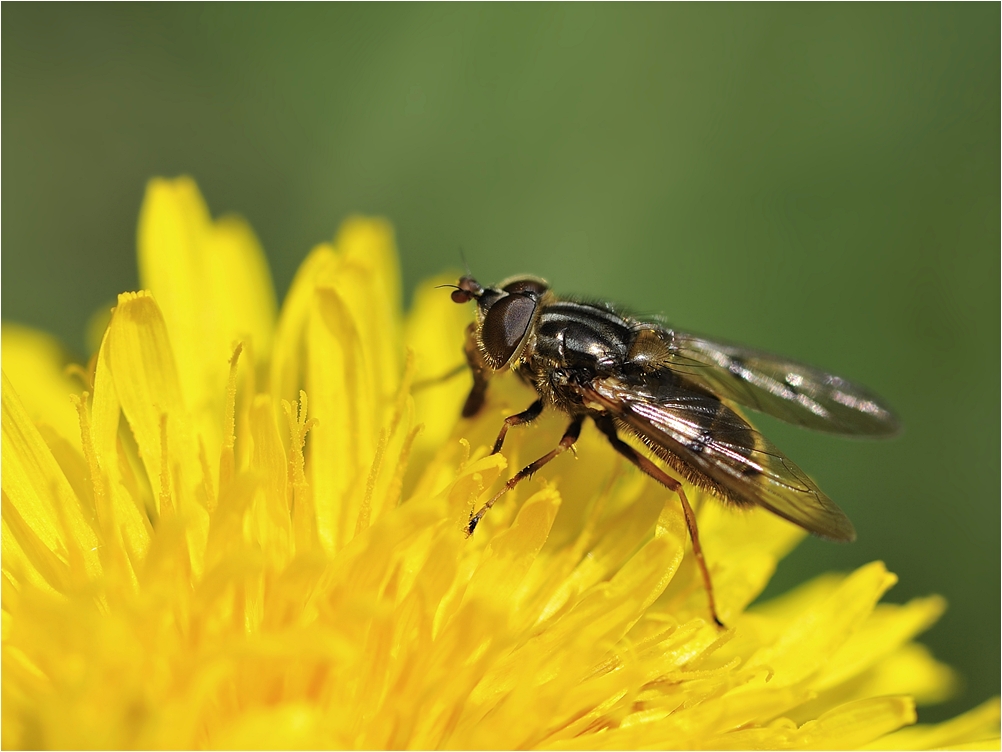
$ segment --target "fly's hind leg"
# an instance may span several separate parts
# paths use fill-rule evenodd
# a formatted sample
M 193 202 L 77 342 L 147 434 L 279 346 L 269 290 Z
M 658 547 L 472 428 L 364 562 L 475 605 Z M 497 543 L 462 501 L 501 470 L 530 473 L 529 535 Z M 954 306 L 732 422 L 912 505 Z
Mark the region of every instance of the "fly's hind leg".
M 576 417 L 567 428 L 557 447 L 528 465 L 513 476 L 498 493 L 487 502 L 470 518 L 467 528 L 467 535 L 471 535 L 479 522 L 489 509 L 505 494 L 516 486 L 521 481 L 532 476 L 538 470 L 568 449 L 572 447 L 579 437 L 584 417 Z
M 642 471 L 677 495 L 681 503 L 694 554 L 701 572 L 708 598 L 710 612 L 715 623 L 719 626 L 725 626 L 717 614 L 710 575 L 704 558 L 699 539 L 696 518 L 684 492 L 681 482 L 671 477 L 647 457 L 619 438 L 615 425 L 611 418 L 595 416 L 594 420 L 597 426 L 608 438 L 614 449 Z

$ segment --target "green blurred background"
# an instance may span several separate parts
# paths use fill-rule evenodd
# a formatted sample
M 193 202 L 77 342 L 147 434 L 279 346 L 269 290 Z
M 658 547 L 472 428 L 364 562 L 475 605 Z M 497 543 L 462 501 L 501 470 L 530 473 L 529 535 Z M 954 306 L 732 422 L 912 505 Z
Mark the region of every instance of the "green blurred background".
M 659 5 L 72 6 L 2 5 L 3 203 L 3 317 L 51 330 L 82 353 L 84 324 L 94 310 L 137 285 L 133 237 L 145 180 L 187 172 L 197 179 L 214 213 L 238 211 L 253 223 L 269 255 L 280 295 L 306 252 L 352 211 L 387 215 L 397 227 L 406 287 L 459 262 L 460 247 L 483 282 L 526 271 L 548 277 L 559 290 L 620 301 L 642 312 L 664 312 L 674 324 L 804 359 L 870 385 L 899 409 L 907 431 L 894 442 L 842 441 L 762 420 L 763 428 L 843 506 L 857 526 L 860 541 L 848 547 L 808 539 L 781 567 L 769 592 L 779 592 L 824 569 L 847 570 L 878 557 L 901 576 L 891 601 L 939 591 L 951 608 L 923 641 L 966 676 L 966 687 L 956 701 L 921 712 L 924 719 L 943 718 L 1000 691 L 999 319 L 1000 5 Z

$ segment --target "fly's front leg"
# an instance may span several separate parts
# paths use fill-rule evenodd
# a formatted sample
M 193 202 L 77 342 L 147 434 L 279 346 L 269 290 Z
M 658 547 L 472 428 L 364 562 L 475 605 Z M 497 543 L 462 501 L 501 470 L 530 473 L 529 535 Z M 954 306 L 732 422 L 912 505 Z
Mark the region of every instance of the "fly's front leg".
M 416 393 L 430 387 L 438 385 L 455 377 L 468 370 L 468 365 L 463 363 L 444 373 L 438 376 L 420 380 L 414 382 L 411 388 L 412 392 Z
M 687 499 L 681 482 L 671 477 L 647 457 L 619 438 L 613 420 L 606 416 L 595 416 L 594 420 L 597 426 L 607 437 L 615 450 L 646 474 L 660 483 L 678 496 L 682 506 L 686 523 L 693 548 L 693 552 L 702 575 L 709 602 L 710 613 L 715 623 L 720 627 L 724 626 L 717 613 L 711 579 L 700 544 L 695 515 Z
M 510 427 L 520 425 L 526 424 L 537 418 L 543 410 L 544 404 L 542 399 L 538 399 L 524 411 L 507 417 L 500 431 L 495 443 L 492 454 L 496 454 L 500 452 L 507 432 Z
M 478 510 L 476 514 L 472 515 L 467 526 L 467 535 L 471 535 L 481 519 L 494 504 L 505 494 L 523 480 L 532 476 L 535 472 L 574 445 L 580 434 L 583 417 L 575 417 L 568 427 L 557 447 L 528 465 L 511 478 L 500 491 Z
M 469 418 L 477 414 L 484 404 L 490 370 L 484 361 L 476 340 L 476 327 L 472 322 L 467 329 L 464 350 L 469 367 L 473 376 L 474 383 L 463 407 L 462 417 Z

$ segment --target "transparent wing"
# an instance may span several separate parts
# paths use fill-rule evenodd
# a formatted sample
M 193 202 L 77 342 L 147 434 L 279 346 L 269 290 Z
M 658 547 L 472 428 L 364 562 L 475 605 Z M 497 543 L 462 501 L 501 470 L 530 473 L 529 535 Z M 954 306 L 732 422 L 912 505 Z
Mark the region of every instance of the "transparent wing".
M 656 335 L 647 337 L 648 344 L 661 341 L 664 353 L 657 363 L 684 375 L 691 381 L 727 400 L 796 425 L 831 433 L 879 437 L 893 435 L 900 430 L 899 421 L 893 413 L 876 395 L 859 385 L 811 366 L 761 351 L 713 341 L 667 328 L 658 327 L 651 330 Z
M 614 379 L 597 379 L 589 385 L 578 387 L 585 404 L 599 406 L 614 417 L 620 426 L 637 435 L 652 450 L 694 481 L 738 504 L 759 505 L 819 536 L 840 541 L 855 540 L 855 532 L 849 519 L 814 483 L 810 478 L 732 409 L 711 395 L 687 389 L 680 378 L 669 384 L 665 379 L 649 376 L 626 382 Z

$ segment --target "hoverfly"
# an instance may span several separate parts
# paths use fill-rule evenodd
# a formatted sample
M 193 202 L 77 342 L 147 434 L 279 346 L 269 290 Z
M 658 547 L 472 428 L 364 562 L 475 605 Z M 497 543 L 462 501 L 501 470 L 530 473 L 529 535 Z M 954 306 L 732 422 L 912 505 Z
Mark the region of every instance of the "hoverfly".
M 856 539 L 851 521 L 801 469 L 756 431 L 733 406 L 743 406 L 803 427 L 839 434 L 877 437 L 893 435 L 900 427 L 895 415 L 873 394 L 858 385 L 809 366 L 756 350 L 712 341 L 655 323 L 634 319 L 605 304 L 577 302 L 555 296 L 546 280 L 529 276 L 513 277 L 487 288 L 468 275 L 461 278 L 450 296 L 455 303 L 477 302 L 476 320 L 468 327 L 464 352 L 475 381 L 462 410 L 463 417 L 473 417 L 483 406 L 489 379 L 495 373 L 510 368 L 539 395 L 526 410 L 505 418 L 492 451 L 500 452 L 508 429 L 535 420 L 548 405 L 570 416 L 570 423 L 556 447 L 515 474 L 496 495 L 470 517 L 466 533 L 471 534 L 485 513 L 508 491 L 575 444 L 586 418 L 590 418 L 616 451 L 679 498 L 715 623 L 722 625 L 716 613 L 711 579 L 702 553 L 695 517 L 681 482 L 620 437 L 622 433 L 638 438 L 651 453 L 687 481 L 738 507 L 761 506 L 822 538 L 847 542 Z

